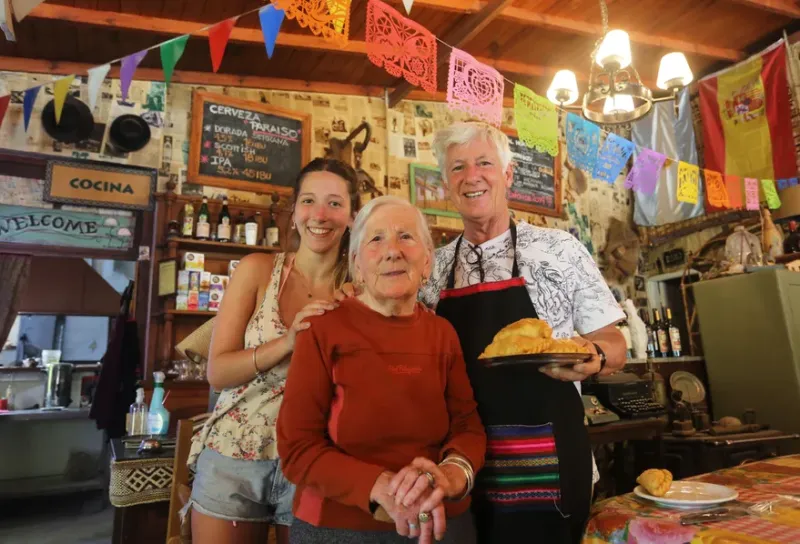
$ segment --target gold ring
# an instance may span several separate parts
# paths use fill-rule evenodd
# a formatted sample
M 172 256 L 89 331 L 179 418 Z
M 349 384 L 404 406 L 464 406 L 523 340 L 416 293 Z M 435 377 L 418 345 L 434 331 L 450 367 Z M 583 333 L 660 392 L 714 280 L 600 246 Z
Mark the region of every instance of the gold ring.
M 431 518 L 429 513 L 425 512 L 420 512 L 418 516 L 420 523 L 425 523 L 429 522 Z
M 431 488 L 435 488 L 436 487 L 436 483 L 435 478 L 430 472 L 425 472 L 424 474 L 428 481 Z

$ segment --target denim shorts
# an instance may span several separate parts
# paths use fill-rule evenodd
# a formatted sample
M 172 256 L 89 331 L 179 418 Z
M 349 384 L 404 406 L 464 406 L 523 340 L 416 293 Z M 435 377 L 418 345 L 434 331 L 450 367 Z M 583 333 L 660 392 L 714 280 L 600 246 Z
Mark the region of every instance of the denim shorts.
M 255 461 L 236 459 L 222 455 L 212 449 L 204 448 L 197 460 L 195 480 L 192 485 L 191 499 L 188 506 L 195 509 L 202 514 L 230 521 L 253 522 L 265 522 L 271 524 L 290 526 L 293 520 L 292 505 L 295 488 L 282 474 L 279 460 L 259 460 Z

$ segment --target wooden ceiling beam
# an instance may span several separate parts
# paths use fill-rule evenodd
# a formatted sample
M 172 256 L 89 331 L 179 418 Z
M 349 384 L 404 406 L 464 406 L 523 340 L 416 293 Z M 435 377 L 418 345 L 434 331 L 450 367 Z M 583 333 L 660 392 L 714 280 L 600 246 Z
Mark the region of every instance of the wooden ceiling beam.
M 507 5 L 501 12 L 498 19 L 567 33 L 587 36 L 598 37 L 602 34 L 602 25 L 537 12 L 527 9 Z M 726 61 L 739 61 L 747 56 L 744 51 L 707 45 L 643 32 L 628 31 L 631 41 L 643 45 L 674 50 Z M 456 0 L 415 0 L 414 6 L 466 14 L 477 12 L 487 4 L 479 0 L 460 2 Z M 735 0 L 743 3 L 762 4 L 782 4 L 781 0 Z M 800 9 L 794 10 L 800 14 Z
M 476 13 L 469 15 L 465 21 L 459 23 L 444 34 L 442 41 L 454 47 L 460 47 L 477 35 L 500 14 L 503 9 L 512 3 L 512 0 L 492 0 Z M 394 107 L 413 90 L 414 86 L 404 80 L 399 80 L 395 90 L 389 95 L 388 100 L 389 107 Z M 450 54 L 449 48 L 440 45 L 437 49 L 437 66 L 440 71 L 446 63 Z
M 800 4 L 794 2 L 794 3 L 784 0 L 732 0 L 738 3 L 764 11 L 766 11 L 795 19 L 800 19 Z

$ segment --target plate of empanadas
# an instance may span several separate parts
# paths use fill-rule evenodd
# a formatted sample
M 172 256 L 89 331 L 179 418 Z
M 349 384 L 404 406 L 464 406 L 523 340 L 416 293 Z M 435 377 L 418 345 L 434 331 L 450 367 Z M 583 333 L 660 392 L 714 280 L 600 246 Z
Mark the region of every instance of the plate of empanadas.
M 513 364 L 560 365 L 572 365 L 589 360 L 592 356 L 588 349 L 569 339 L 558 339 L 552 338 L 552 328 L 544 321 L 532 318 L 525 318 L 506 326 L 495 335 L 492 342 L 478 358 L 488 367 Z
M 660 506 L 672 508 L 696 508 L 716 505 L 734 500 L 738 497 L 738 492 L 733 489 L 719 485 L 696 481 L 673 481 L 672 475 L 668 470 L 660 469 L 647 469 L 637 479 L 638 486 L 634 490 L 634 495 L 654 502 Z

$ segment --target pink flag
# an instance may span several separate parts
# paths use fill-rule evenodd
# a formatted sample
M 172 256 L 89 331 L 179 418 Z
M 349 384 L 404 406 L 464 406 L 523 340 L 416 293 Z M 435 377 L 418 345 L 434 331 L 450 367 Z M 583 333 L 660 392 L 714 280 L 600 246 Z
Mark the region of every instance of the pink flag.
M 451 53 L 447 95 L 447 101 L 452 107 L 460 109 L 493 125 L 500 126 L 502 121 L 502 114 L 504 90 L 504 77 L 496 70 L 479 62 L 466 52 L 453 48 Z
M 633 166 L 629 172 L 624 185 L 625 188 L 632 188 L 646 194 L 653 194 L 656 189 L 656 185 L 666 158 L 663 154 L 657 152 L 647 148 L 642 148 L 637 155 Z

